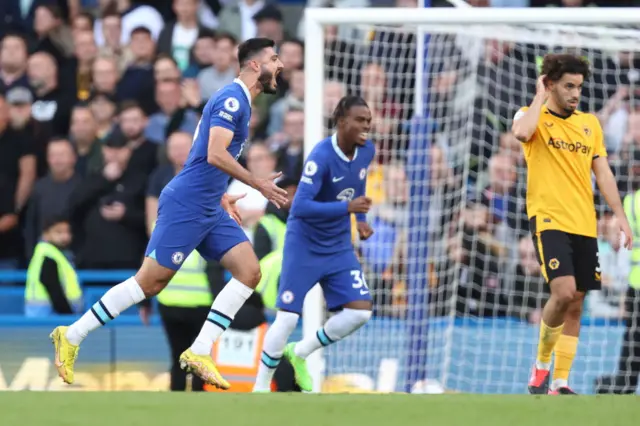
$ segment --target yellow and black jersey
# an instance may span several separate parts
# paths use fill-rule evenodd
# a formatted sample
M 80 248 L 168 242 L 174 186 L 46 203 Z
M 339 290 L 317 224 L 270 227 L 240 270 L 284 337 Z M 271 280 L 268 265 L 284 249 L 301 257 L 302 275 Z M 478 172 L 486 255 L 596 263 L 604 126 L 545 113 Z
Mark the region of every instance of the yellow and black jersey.
M 527 184 L 527 210 L 529 218 L 534 219 L 536 232 L 547 230 L 558 230 L 574 234 L 592 237 L 597 237 L 596 217 L 592 185 L 592 161 L 599 157 L 607 157 L 601 126 L 597 118 L 592 114 L 577 111 L 565 118 L 558 115 L 543 106 L 536 130 L 528 142 L 523 144 L 528 171 Z M 515 119 L 526 111 L 528 107 L 523 107 L 517 113 Z

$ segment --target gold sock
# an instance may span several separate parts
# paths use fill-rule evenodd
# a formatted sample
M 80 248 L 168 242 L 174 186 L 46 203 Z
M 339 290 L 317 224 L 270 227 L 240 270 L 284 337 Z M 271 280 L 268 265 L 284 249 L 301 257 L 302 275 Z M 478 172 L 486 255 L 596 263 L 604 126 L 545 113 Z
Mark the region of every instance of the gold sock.
M 538 348 L 537 361 L 543 363 L 547 364 L 551 362 L 552 353 L 557 342 L 561 335 L 564 324 L 554 328 L 549 327 L 541 320 Z
M 563 333 L 558 340 L 554 349 L 555 357 L 555 362 L 553 376 L 553 380 L 560 379 L 566 381 L 568 381 L 569 376 L 573 361 L 577 351 L 578 341 L 578 337 L 565 335 Z

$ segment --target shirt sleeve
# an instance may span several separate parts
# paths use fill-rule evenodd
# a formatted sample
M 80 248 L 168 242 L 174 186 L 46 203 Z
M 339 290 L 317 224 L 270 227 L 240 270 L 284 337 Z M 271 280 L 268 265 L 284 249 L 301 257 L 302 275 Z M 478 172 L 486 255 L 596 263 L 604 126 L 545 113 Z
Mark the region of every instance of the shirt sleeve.
M 232 93 L 227 94 L 222 94 L 215 100 L 211 110 L 209 127 L 222 127 L 231 131 L 235 131 L 241 123 L 244 109 L 241 103 L 246 101 L 241 100 Z
M 594 154 L 593 159 L 601 157 L 607 157 L 607 153 L 602 129 L 599 121 L 596 117 L 592 115 L 593 119 L 593 128 L 595 144 L 594 147 Z
M 303 175 L 300 180 L 300 184 L 297 190 L 292 208 L 292 212 L 295 216 L 302 217 L 325 217 L 330 218 L 344 216 L 348 214 L 348 203 L 343 201 L 318 202 L 314 200 L 321 188 L 323 182 L 328 172 L 326 164 L 319 156 L 312 152 L 304 165 Z

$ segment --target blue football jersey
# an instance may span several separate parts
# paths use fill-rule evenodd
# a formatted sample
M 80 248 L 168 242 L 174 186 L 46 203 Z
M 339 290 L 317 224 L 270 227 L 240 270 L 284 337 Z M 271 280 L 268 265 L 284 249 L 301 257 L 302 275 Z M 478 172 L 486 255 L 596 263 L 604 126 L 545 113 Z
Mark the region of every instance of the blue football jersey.
M 306 160 L 301 181 L 293 201 L 290 216 L 287 222 L 286 245 L 299 245 L 301 249 L 307 249 L 319 253 L 335 253 L 339 251 L 352 249 L 350 216 L 347 209 L 349 201 L 365 194 L 367 170 L 375 155 L 375 146 L 370 140 L 363 146 L 357 147 L 353 159 L 349 160 L 337 145 L 336 135 L 323 140 L 315 146 Z M 358 214 L 358 221 L 365 221 L 365 214 Z
M 207 157 L 210 129 L 217 126 L 233 131 L 233 138 L 227 150 L 236 159 L 240 156 L 243 146 L 249 135 L 249 123 L 251 115 L 251 96 L 249 91 L 242 81 L 235 78 L 234 82 L 222 88 L 207 102 L 194 134 L 193 143 L 188 158 L 182 171 L 175 176 L 164 188 L 163 194 L 171 197 L 180 203 L 200 213 L 209 215 L 219 208 L 221 199 L 227 189 L 229 178 L 227 174 L 208 163 Z

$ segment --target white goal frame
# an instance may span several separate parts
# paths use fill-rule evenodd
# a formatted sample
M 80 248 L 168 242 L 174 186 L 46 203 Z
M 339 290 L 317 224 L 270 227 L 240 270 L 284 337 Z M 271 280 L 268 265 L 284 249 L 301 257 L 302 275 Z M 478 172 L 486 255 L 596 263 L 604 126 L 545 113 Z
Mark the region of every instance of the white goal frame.
M 305 106 L 304 155 L 307 156 L 316 143 L 325 138 L 322 107 L 323 103 L 324 57 L 325 44 L 323 26 L 346 24 L 359 25 L 416 25 L 418 33 L 417 42 L 417 52 L 424 52 L 423 48 L 425 29 L 419 26 L 468 25 L 509 25 L 552 24 L 557 25 L 640 24 L 640 8 L 442 8 L 418 8 L 414 9 L 400 8 L 306 8 L 305 13 Z M 322 326 L 325 319 L 321 287 L 316 285 L 306 297 L 303 312 L 303 332 L 305 336 L 315 334 L 317 329 Z M 320 392 L 324 370 L 323 354 L 320 350 L 309 356 L 309 369 L 314 381 L 314 392 Z M 420 111 L 423 98 L 422 79 L 417 77 L 415 91 L 416 111 Z M 419 54 L 416 63 L 419 70 L 424 67 L 424 57 Z

